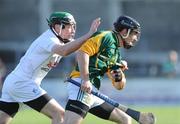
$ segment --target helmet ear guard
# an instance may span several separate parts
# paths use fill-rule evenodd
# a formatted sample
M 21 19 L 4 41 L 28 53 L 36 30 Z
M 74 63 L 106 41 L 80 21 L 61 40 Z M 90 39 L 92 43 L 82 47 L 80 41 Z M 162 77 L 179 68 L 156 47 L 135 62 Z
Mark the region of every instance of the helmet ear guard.
M 131 29 L 127 29 L 127 33 L 123 35 L 120 36 L 125 39 L 126 38 L 128 37 L 131 31 Z

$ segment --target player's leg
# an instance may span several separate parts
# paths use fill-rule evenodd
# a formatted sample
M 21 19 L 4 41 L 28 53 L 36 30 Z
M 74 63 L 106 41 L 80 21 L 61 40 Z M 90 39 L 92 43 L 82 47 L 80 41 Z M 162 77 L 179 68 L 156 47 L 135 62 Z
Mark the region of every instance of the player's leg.
M 64 118 L 64 112 L 65 112 L 64 108 L 60 105 L 59 104 L 55 99 L 52 99 L 42 108 L 41 113 L 42 113 L 48 116 L 52 119 L 52 124 L 60 124 L 58 123 L 63 122 Z
M 2 101 L 0 101 L 0 124 L 9 124 L 10 123 L 12 119 L 18 111 L 19 107 L 19 104 L 17 103 L 10 103 Z
M 89 107 L 85 104 L 77 100 L 68 100 L 66 107 L 66 109 L 64 119 L 64 123 L 62 124 L 80 124 L 87 114 L 87 113 L 89 109 Z
M 84 118 L 86 116 L 89 109 L 89 107 L 93 101 L 92 100 L 92 95 L 88 94 L 88 93 L 81 91 L 79 87 L 70 83 L 68 83 L 68 87 L 67 85 L 68 91 L 69 99 L 66 105 L 65 111 L 64 124 L 80 124 Z M 81 82 L 81 79 L 79 78 L 75 78 L 73 79 L 77 81 L 77 82 Z
M 52 124 L 59 124 L 63 121 L 64 113 L 64 109 L 61 105 L 57 103 L 57 101 L 50 97 L 46 94 L 43 95 L 36 99 L 26 102 L 23 103 L 38 111 L 51 118 L 52 120 Z
M 99 105 L 94 105 L 96 106 L 94 107 L 93 107 L 88 111 L 92 114 L 103 119 L 112 121 L 117 123 L 118 124 L 129 124 L 133 123 L 131 121 L 131 117 L 129 116 L 125 113 L 119 109 L 105 102 Z M 100 101 L 99 103 L 102 101 L 97 99 L 96 102 L 96 104 L 98 104 L 98 101 Z
M 110 121 L 116 122 L 120 124 L 132 124 L 132 120 L 131 117 L 124 112 L 117 108 L 114 108 L 114 109 L 111 114 L 109 118 Z
M 62 124 L 81 124 L 81 123 L 83 119 L 81 116 L 71 111 L 66 110 L 65 113 L 64 119 L 64 123 Z

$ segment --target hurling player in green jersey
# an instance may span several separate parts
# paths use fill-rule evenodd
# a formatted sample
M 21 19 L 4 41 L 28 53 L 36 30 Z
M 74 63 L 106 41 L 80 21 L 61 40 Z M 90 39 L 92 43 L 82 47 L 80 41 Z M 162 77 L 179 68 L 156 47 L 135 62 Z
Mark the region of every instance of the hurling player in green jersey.
M 122 63 L 121 62 L 121 57 L 119 49 L 121 47 L 128 49 L 134 46 L 139 39 L 140 33 L 140 24 L 134 19 L 128 16 L 120 16 L 114 24 L 114 29 L 107 31 L 98 31 L 91 36 L 86 42 L 86 43 L 81 46 L 77 53 L 77 58 L 78 64 L 71 74 L 70 77 L 80 83 L 82 84 L 80 88 L 70 83 L 68 85 L 68 92 L 69 98 L 66 107 L 64 122 L 66 124 L 80 124 L 88 112 L 98 117 L 115 122 L 119 124 L 131 124 L 131 119 L 126 113 L 98 98 L 90 94 L 92 89 L 97 91 L 101 85 L 101 80 L 105 73 L 110 72 L 114 70 L 115 75 L 121 76 L 123 72 L 122 70 L 127 69 L 127 64 Z M 114 83 L 122 81 L 126 77 L 121 77 L 117 82 L 116 78 L 113 82 Z M 123 67 L 121 71 L 117 71 L 121 67 L 116 63 L 121 63 Z

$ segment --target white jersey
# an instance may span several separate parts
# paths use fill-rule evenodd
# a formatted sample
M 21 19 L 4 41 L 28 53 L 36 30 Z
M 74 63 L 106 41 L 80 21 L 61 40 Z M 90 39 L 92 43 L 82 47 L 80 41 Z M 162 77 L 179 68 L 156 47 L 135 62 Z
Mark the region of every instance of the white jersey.
M 25 79 L 30 79 L 35 81 L 33 82 L 40 84 L 42 80 L 52 68 L 53 67 L 55 67 L 59 62 L 62 56 L 60 56 L 51 52 L 52 47 L 56 44 L 60 44 L 59 39 L 55 36 L 51 30 L 47 30 L 47 31 L 34 41 L 25 54 L 21 59 L 20 62 L 12 73 Z
M 59 62 L 62 57 L 62 56 L 55 54 L 51 52 L 53 46 L 60 43 L 59 39 L 55 36 L 53 32 L 49 29 L 36 39 L 31 45 L 25 54 L 21 59 L 19 63 L 15 69 L 8 75 L 4 83 L 2 91 L 2 95 L 1 99 L 2 101 L 11 102 L 24 102 L 32 100 L 37 98 L 46 93 L 46 91 L 41 88 L 40 85 L 42 80 L 52 68 L 56 66 Z

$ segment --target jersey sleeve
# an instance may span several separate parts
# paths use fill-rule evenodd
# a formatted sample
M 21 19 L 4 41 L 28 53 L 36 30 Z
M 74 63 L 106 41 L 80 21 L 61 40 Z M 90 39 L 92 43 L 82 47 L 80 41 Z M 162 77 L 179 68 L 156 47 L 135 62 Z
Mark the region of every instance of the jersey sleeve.
M 86 41 L 87 42 L 83 44 L 79 50 L 84 52 L 88 54 L 90 56 L 92 56 L 98 52 L 100 45 L 100 39 L 98 39 L 93 37 L 89 39 Z
M 92 36 L 94 37 L 92 37 L 86 41 L 86 44 L 85 42 L 79 50 L 83 51 L 89 55 L 89 56 L 93 56 L 95 54 L 99 52 L 101 45 L 102 42 L 105 36 L 108 32 L 104 31 L 105 32 L 97 32 L 97 33 Z

